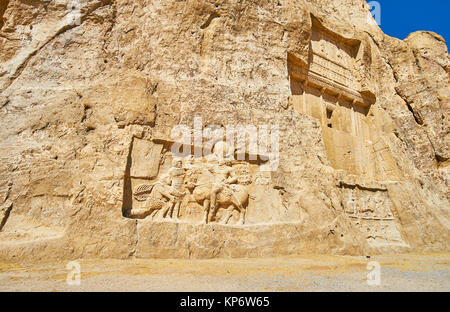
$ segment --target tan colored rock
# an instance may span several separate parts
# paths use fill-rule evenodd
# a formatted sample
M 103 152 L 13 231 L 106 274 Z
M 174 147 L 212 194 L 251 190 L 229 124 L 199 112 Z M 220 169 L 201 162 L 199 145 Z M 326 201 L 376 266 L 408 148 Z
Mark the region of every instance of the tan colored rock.
M 448 155 L 449 55 L 444 39 L 431 32 L 416 32 L 403 41 L 386 36 L 368 17 L 369 11 L 366 1 L 350 0 L 266 1 L 256 6 L 252 1 L 127 1 L 79 1 L 81 10 L 68 9 L 68 2 L 9 0 L 0 4 L 0 119 L 4 126 L 1 131 L 0 195 L 0 258 L 21 260 L 148 257 L 171 258 L 256 257 L 311 253 L 365 255 L 371 253 L 415 252 L 428 250 L 448 251 L 450 222 Z M 203 139 L 190 139 L 185 151 L 202 152 L 191 157 L 181 157 L 173 131 L 179 126 L 192 138 L 200 132 Z M 266 149 L 252 150 L 252 135 L 269 143 Z M 226 131 L 239 126 L 231 146 L 224 144 Z M 243 139 L 245 151 L 238 150 L 238 137 Z M 211 136 L 224 131 L 220 139 Z M 223 154 L 235 158 L 223 161 Z

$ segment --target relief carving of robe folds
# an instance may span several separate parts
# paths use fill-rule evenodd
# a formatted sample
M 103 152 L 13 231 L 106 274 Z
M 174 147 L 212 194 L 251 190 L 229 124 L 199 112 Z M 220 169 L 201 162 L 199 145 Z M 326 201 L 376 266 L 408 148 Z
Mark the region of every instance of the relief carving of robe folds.
M 127 218 L 151 220 L 155 222 L 184 222 L 198 224 L 204 224 L 215 223 L 225 225 L 244 225 L 281 221 L 283 217 L 282 200 L 279 191 L 274 188 L 271 181 L 271 173 L 260 170 L 260 160 L 253 161 L 245 160 L 237 160 L 233 157 L 223 157 L 218 150 L 224 150 L 222 146 L 218 149 L 214 147 L 212 153 L 201 157 L 191 155 L 183 157 L 173 154 L 171 148 L 174 142 L 169 140 L 158 140 L 148 141 L 135 138 L 131 148 L 130 157 L 125 178 L 123 214 Z

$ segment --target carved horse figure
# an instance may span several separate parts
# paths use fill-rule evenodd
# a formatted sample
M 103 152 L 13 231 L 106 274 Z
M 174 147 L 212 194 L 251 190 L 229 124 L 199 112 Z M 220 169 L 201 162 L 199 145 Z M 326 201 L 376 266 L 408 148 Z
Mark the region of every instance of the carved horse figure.
M 130 217 L 136 218 L 143 219 L 150 215 L 154 216 L 166 206 L 165 213 L 174 205 L 176 201 L 178 196 L 182 195 L 170 186 L 161 182 L 157 182 L 151 185 L 144 184 L 137 187 L 134 193 L 135 199 L 139 201 L 145 201 L 145 204 L 143 208 L 135 209 L 130 210 Z
M 228 185 L 217 194 L 215 210 L 210 213 L 211 203 L 211 197 L 213 185 L 213 174 L 208 169 L 202 168 L 189 173 L 187 176 L 186 183 L 187 188 L 191 191 L 194 199 L 197 203 L 203 206 L 205 214 L 204 221 L 206 224 L 214 219 L 216 212 L 219 207 L 228 209 L 229 213 L 224 223 L 227 224 L 232 215 L 233 211 L 236 210 L 240 213 L 240 224 L 245 224 L 245 214 L 246 210 L 245 207 L 250 197 L 246 186 L 236 184 Z

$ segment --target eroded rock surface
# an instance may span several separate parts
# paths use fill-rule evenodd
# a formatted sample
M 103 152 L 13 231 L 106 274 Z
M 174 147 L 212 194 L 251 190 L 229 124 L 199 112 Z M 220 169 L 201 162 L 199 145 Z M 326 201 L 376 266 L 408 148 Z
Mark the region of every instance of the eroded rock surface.
M 363 254 L 449 250 L 450 219 L 449 190 L 449 55 L 444 38 L 430 32 L 415 32 L 403 41 L 386 36 L 369 17 L 369 7 L 364 0 L 285 0 L 255 1 L 216 0 L 158 1 L 100 0 L 88 1 L 8 0 L 0 3 L 0 118 L 2 122 L 0 177 L 0 255 L 1 259 L 118 258 L 141 257 L 180 258 L 253 257 L 311 253 Z M 252 134 L 271 142 L 269 151 L 242 151 L 207 137 L 237 126 L 252 127 L 248 132 L 236 131 L 248 146 Z M 177 126 L 189 127 L 191 136 L 200 131 L 204 140 L 189 140 L 187 150 L 207 151 L 187 158 L 174 154 L 173 128 Z M 274 160 L 268 157 L 277 145 L 280 154 L 276 170 L 261 170 Z M 221 160 L 221 151 L 234 160 Z M 278 140 L 271 140 L 278 130 Z

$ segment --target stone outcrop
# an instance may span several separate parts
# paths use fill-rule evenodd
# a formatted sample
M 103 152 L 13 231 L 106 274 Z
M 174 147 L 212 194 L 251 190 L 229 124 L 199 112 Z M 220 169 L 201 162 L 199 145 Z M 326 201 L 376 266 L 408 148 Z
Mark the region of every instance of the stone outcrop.
M 362 0 L 293 0 L 253 1 L 218 0 L 154 1 L 104 0 L 84 1 L 10 0 L 0 2 L 0 119 L 2 123 L 0 177 L 0 258 L 22 260 L 151 257 L 174 258 L 255 257 L 312 253 L 361 255 L 383 253 L 449 250 L 450 219 L 449 190 L 449 55 L 444 38 L 430 32 L 415 32 L 403 41 L 385 35 L 371 18 L 367 3 Z M 188 131 L 190 140 L 180 147 L 193 155 L 175 153 L 179 139 L 173 136 L 176 128 Z M 244 142 L 244 152 L 225 142 L 225 132 L 234 127 L 233 143 Z M 252 149 L 251 137 L 268 142 L 268 150 Z

